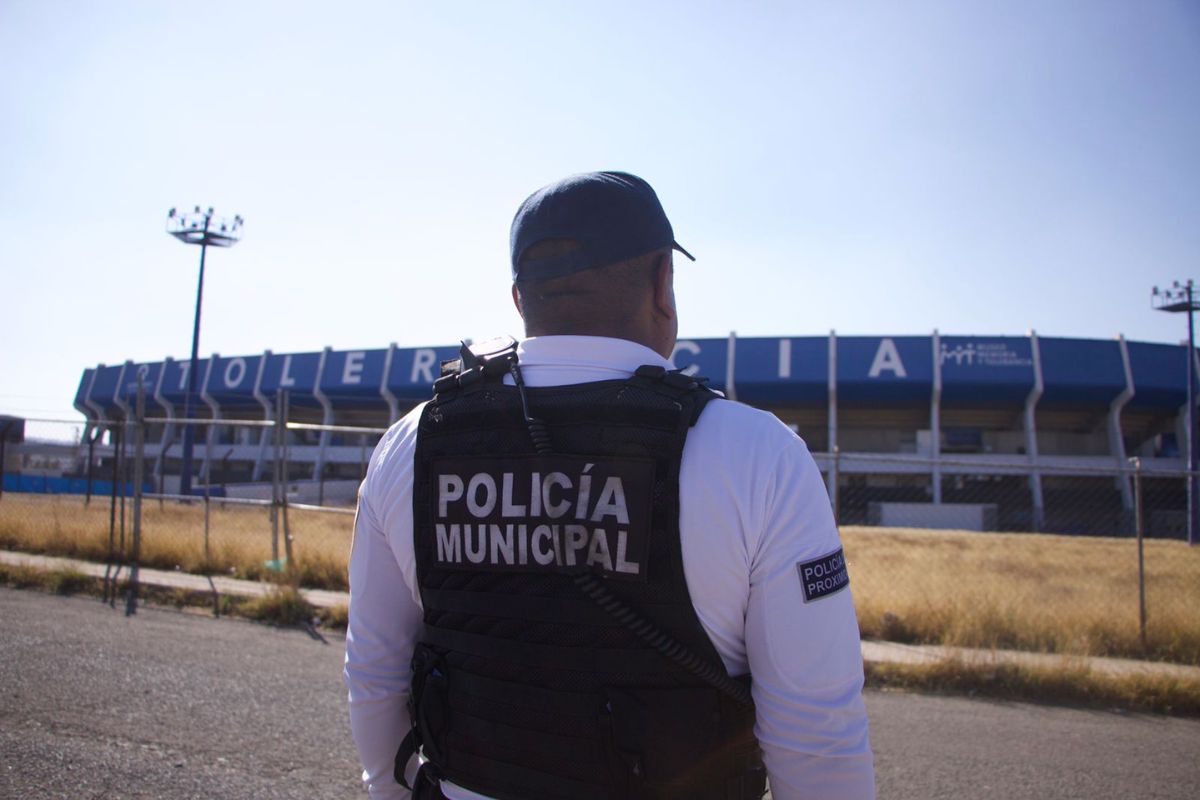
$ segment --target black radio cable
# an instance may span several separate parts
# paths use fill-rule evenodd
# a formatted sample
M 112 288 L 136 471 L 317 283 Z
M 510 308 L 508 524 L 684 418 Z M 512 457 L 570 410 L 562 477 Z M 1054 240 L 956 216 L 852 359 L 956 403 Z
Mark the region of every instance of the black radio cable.
M 519 392 L 524 419 L 526 425 L 537 453 L 543 455 L 553 454 L 550 435 L 545 423 L 531 415 L 522 374 L 517 360 L 514 356 L 509 363 L 509 371 Z
M 574 582 L 584 594 L 645 643 L 690 674 L 729 696 L 740 705 L 749 708 L 755 707 L 749 688 L 730 677 L 723 668 L 699 656 L 614 596 L 595 574 L 585 572 L 574 576 Z

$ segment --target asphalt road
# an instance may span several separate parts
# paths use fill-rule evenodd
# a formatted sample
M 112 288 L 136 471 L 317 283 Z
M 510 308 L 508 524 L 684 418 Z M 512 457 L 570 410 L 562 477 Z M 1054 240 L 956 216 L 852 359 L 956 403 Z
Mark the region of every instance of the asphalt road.
M 66 598 L 0 588 L 0 798 L 254 798 L 361 798 L 340 675 L 343 640 L 320 641 L 304 633 L 143 607 L 132 619 L 89 598 Z M 870 691 L 868 696 L 880 799 L 921 800 L 945 798 L 1194 798 L 1200 791 L 1200 721 Z

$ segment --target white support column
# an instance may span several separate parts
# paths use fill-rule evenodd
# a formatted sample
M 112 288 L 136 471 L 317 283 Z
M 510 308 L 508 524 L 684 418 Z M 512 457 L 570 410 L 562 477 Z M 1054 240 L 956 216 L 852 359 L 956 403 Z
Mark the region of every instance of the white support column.
M 219 353 L 213 353 L 208 361 L 200 394 L 202 401 L 209 407 L 213 423 L 208 425 L 205 438 L 205 449 L 200 476 L 206 487 L 210 484 L 211 464 L 216 442 L 217 426 L 215 422 L 221 418 L 220 406 L 211 395 L 208 390 L 215 363 L 219 357 Z
M 93 388 L 98 370 L 94 369 L 88 383 L 88 387 L 84 392 L 81 400 L 76 400 L 73 404 L 76 410 L 80 412 L 87 420 L 81 438 L 82 443 L 88 442 L 93 428 L 97 427 L 97 419 L 95 413 L 92 408 L 88 405 L 87 401 Z
M 133 363 L 130 359 L 122 364 L 113 395 L 113 402 L 122 412 L 125 421 L 132 419 L 133 415 L 132 408 L 122 395 L 125 375 L 128 369 Z
M 92 413 L 89 417 L 93 419 L 91 426 L 98 428 L 107 428 L 108 419 L 103 407 L 97 403 L 92 398 L 92 393 L 95 387 L 95 382 L 100 371 L 105 368 L 105 364 L 99 363 L 93 373 L 88 388 L 85 393 L 83 399 L 83 403 Z
M 1135 390 L 1127 344 L 1122 334 L 1118 334 L 1118 342 L 1122 359 L 1125 381 L 1125 389 L 1111 402 L 1108 418 L 1108 434 L 1111 453 L 1114 457 L 1118 468 L 1123 470 L 1128 467 L 1121 423 L 1121 412 L 1135 394 Z M 1119 474 L 1116 479 L 1117 487 L 1121 494 L 1123 510 L 1131 513 L 1135 511 L 1133 490 L 1131 476 L 1124 474 Z
M 87 418 L 89 427 L 91 426 L 94 413 L 92 409 L 87 405 L 87 400 L 94 385 L 97 370 L 93 369 L 92 374 L 88 381 L 88 386 L 84 391 L 80 397 L 73 402 L 73 407 Z
M 164 357 L 154 389 L 153 396 L 154 401 L 165 411 L 166 418 L 153 469 L 153 473 L 161 489 L 167 454 L 175 433 L 175 424 L 176 414 L 175 405 L 166 399 L 163 390 L 166 375 L 173 361 L 172 357 Z
M 393 341 L 389 346 L 385 358 L 380 389 L 381 395 L 387 403 L 389 410 L 389 426 L 395 423 L 400 418 L 398 401 L 394 393 L 390 390 L 389 383 L 390 375 L 397 348 L 397 344 Z
M 828 371 L 827 380 L 828 402 L 828 451 L 831 458 L 829 468 L 826 475 L 828 492 L 831 498 L 836 498 L 839 479 L 838 434 L 837 407 L 837 342 L 836 331 L 831 329 L 828 340 Z
M 725 396 L 730 400 L 737 400 L 735 381 L 736 365 L 736 331 L 730 331 L 728 341 L 725 382 Z
M 273 352 L 269 349 L 264 351 L 256 376 L 253 392 L 254 397 L 264 409 L 263 421 L 271 421 L 273 417 L 273 405 L 262 392 L 262 385 L 267 364 Z M 254 464 L 251 479 L 254 483 L 260 481 L 266 461 L 266 457 L 272 434 L 272 428 L 265 427 L 260 431 L 259 451 Z
M 1043 375 L 1040 357 L 1040 348 L 1036 332 L 1031 330 L 1029 334 L 1034 374 L 1034 385 L 1026 399 L 1024 414 L 1024 428 L 1027 457 L 1030 463 L 1030 472 L 1029 476 L 1033 516 L 1033 527 L 1035 531 L 1041 531 L 1045 523 L 1044 499 L 1040 473 L 1038 465 L 1039 461 L 1035 409 L 1044 391 Z
M 942 501 L 942 494 L 940 458 L 940 402 L 942 390 L 942 382 L 940 344 L 940 335 L 936 328 L 932 333 L 933 381 L 931 397 L 930 426 L 931 444 L 930 454 L 932 461 L 931 477 L 932 485 L 932 497 L 934 505 L 940 505 Z
M 323 408 L 323 425 L 333 425 L 333 411 L 331 402 L 321 389 L 321 383 L 328 357 L 333 348 L 327 346 L 322 352 L 319 362 L 313 390 L 314 396 Z M 312 475 L 312 480 L 320 480 L 326 458 L 326 453 L 330 438 L 330 431 L 322 430 L 320 435 L 318 452 Z
M 83 402 L 95 415 L 100 424 L 104 424 L 108 422 L 107 416 L 103 407 L 92 399 L 92 393 L 95 387 L 96 380 L 100 371 L 106 368 L 106 364 L 100 363 L 94 371 L 87 391 L 84 397 Z

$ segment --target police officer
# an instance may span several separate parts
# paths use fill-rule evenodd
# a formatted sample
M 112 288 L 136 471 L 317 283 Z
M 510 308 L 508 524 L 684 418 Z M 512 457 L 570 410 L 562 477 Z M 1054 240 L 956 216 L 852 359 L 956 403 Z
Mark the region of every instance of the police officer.
M 873 798 L 873 767 L 862 695 L 862 664 L 848 574 L 822 479 L 804 443 L 774 416 L 724 399 L 671 367 L 677 331 L 672 252 L 684 254 L 651 186 L 633 174 L 602 172 L 572 176 L 533 193 L 518 209 L 511 230 L 513 298 L 526 326 L 526 340 L 472 349 L 437 382 L 434 398 L 395 424 L 378 444 L 361 488 L 350 569 L 351 599 L 345 671 L 352 729 L 372 798 L 447 797 L 454 800 L 568 798 L 756 798 L 768 777 L 773 798 Z

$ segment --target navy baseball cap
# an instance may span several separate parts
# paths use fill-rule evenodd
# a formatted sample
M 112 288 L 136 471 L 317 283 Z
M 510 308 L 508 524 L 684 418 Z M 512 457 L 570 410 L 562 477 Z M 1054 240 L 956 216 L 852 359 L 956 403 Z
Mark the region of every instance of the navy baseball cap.
M 574 175 L 540 189 L 525 200 L 515 214 L 510 233 L 510 244 L 513 280 L 540 280 L 565 276 L 584 270 L 630 259 L 662 248 L 671 247 L 694 261 L 694 257 L 675 241 L 671 225 L 652 187 L 642 179 L 629 173 L 605 171 Z M 576 245 L 565 252 L 536 259 L 521 259 L 530 247 L 545 240 L 568 240 Z

